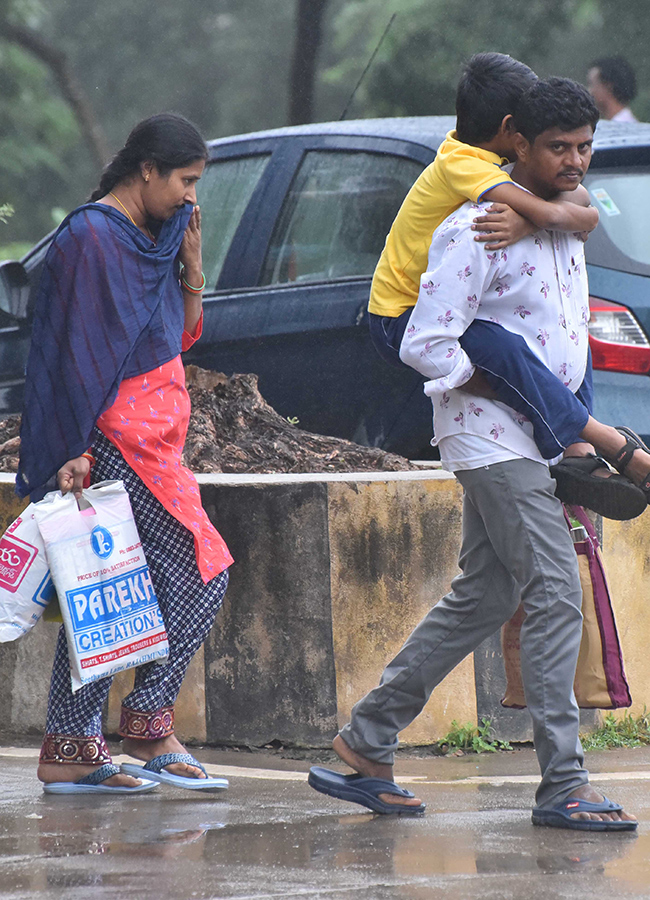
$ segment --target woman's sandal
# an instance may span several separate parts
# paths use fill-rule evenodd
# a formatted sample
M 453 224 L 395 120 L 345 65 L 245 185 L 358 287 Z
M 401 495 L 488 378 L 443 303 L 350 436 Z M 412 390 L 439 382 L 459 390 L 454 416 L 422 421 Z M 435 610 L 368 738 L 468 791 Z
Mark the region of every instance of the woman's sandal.
M 182 753 L 166 753 L 153 758 L 143 765 L 125 763 L 121 764 L 121 772 L 136 778 L 146 779 L 180 788 L 203 791 L 222 791 L 227 789 L 229 785 L 228 780 L 224 778 L 209 777 L 203 765 L 190 754 Z M 167 765 L 182 763 L 198 768 L 206 776 L 203 778 L 177 775 L 165 770 Z
M 626 439 L 626 443 L 612 459 L 608 460 L 620 474 L 625 475 L 625 470 L 631 460 L 635 450 L 640 449 L 650 454 L 650 449 L 643 441 L 633 430 L 626 426 L 616 426 L 616 430 Z M 650 504 L 650 470 L 645 476 L 643 480 L 638 486 L 646 498 L 646 502 Z
M 43 784 L 43 792 L 57 794 L 99 793 L 120 795 L 145 793 L 155 789 L 158 785 L 156 781 L 144 778 L 141 784 L 132 787 L 103 785 L 103 782 L 115 775 L 120 774 L 120 768 L 113 764 L 104 764 L 88 775 L 75 782 L 59 782 Z

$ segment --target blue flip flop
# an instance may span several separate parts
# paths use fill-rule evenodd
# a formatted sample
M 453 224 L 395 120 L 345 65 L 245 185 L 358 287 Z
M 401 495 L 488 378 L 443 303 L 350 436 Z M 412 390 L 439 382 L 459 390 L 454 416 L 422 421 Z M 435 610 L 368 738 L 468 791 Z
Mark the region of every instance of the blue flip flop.
M 414 794 L 391 781 L 379 778 L 366 777 L 358 774 L 346 775 L 320 767 L 312 767 L 309 772 L 308 783 L 316 790 L 327 795 L 359 804 L 375 812 L 388 815 L 418 815 L 425 811 L 425 803 L 418 806 L 387 803 L 379 798 L 379 794 L 387 793 L 406 798 L 413 798 Z
M 95 771 L 76 782 L 60 782 L 43 784 L 43 789 L 45 793 L 61 794 L 101 793 L 106 794 L 136 794 L 148 792 L 156 788 L 157 784 L 154 780 L 143 779 L 143 784 L 131 787 L 121 786 L 109 786 L 101 783 L 114 775 L 120 774 L 120 767 L 112 764 L 104 764 Z
M 597 803 L 570 797 L 548 809 L 536 807 L 532 811 L 532 821 L 534 825 L 585 831 L 629 831 L 637 828 L 639 822 L 623 820 L 613 821 L 581 820 L 572 818 L 573 814 L 582 812 L 595 813 L 601 813 L 622 812 L 622 807 L 605 797 L 602 802 Z
M 149 778 L 156 782 L 170 785 L 175 787 L 192 790 L 212 791 L 216 792 L 226 790 L 229 785 L 227 779 L 209 777 L 203 765 L 189 754 L 169 753 L 155 757 L 142 766 L 129 763 L 122 764 L 121 771 L 125 774 L 141 778 Z M 205 774 L 207 778 L 197 778 L 177 775 L 164 771 L 165 767 L 177 763 L 184 763 L 196 767 Z

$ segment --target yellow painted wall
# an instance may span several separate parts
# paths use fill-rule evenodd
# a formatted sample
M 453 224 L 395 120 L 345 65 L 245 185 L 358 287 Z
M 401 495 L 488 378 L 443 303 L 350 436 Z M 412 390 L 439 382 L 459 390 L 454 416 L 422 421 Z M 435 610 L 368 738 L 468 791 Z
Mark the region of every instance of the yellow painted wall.
M 7 484 L 0 483 L 0 534 L 4 533 L 7 527 L 19 516 L 22 511 L 28 504 L 27 500 L 18 498 L 13 489 L 13 484 L 5 483 Z
M 627 522 L 603 520 L 603 553 L 624 662 L 633 702 L 630 712 L 635 715 L 641 714 L 646 707 L 650 708 L 650 511 L 646 511 L 642 516 Z M 615 715 L 622 716 L 625 711 L 619 711 Z
M 414 626 L 447 590 L 457 570 L 461 515 L 461 488 L 453 478 L 439 478 L 412 482 L 338 482 L 328 484 L 328 508 L 333 639 L 340 727 L 347 722 L 353 704 L 376 685 L 386 663 L 394 656 Z M 633 698 L 632 714 L 640 714 L 650 703 L 650 511 L 632 522 L 603 521 L 603 550 L 627 674 Z M 476 723 L 476 700 L 472 657 L 468 658 L 440 684 L 422 715 L 403 734 L 404 743 L 430 743 L 449 730 L 452 720 Z M 38 693 L 38 702 L 30 712 L 14 688 L 16 713 L 25 728 L 38 728 L 43 716 L 55 626 L 42 624 L 18 645 L 0 645 L 0 657 L 15 658 L 10 667 L 16 683 L 23 683 L 25 671 L 30 673 L 31 694 Z M 177 706 L 177 728 L 183 740 L 205 741 L 205 685 L 203 652 L 192 663 Z M 26 505 L 15 496 L 12 484 L 0 483 L 0 532 L 4 530 Z M 117 731 L 120 699 L 128 692 L 132 676 L 127 673 L 117 678 L 109 700 L 109 731 Z M 399 534 L 402 551 L 398 551 L 394 536 Z M 11 720 L 12 731 L 19 726 Z
M 339 728 L 348 721 L 352 705 L 377 684 L 383 669 L 400 648 L 416 624 L 449 589 L 450 582 L 457 572 L 457 555 L 460 542 L 461 487 L 453 478 L 427 481 L 399 482 L 337 483 L 328 485 L 333 640 L 336 672 Z M 430 744 L 449 731 L 452 720 L 476 723 L 476 702 L 473 661 L 471 655 L 440 684 L 421 715 L 401 735 L 402 744 Z

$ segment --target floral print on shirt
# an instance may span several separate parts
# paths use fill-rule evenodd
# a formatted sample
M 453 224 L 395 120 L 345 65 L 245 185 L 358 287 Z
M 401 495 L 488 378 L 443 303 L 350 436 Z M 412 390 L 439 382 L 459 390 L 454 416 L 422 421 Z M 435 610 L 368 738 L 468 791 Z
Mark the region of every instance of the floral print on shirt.
M 475 318 L 491 321 L 523 337 L 533 353 L 573 391 L 581 385 L 586 369 L 588 341 L 588 289 L 585 275 L 583 243 L 568 233 L 540 231 L 501 251 L 486 252 L 483 244 L 475 241 L 471 226 L 477 210 L 468 203 L 460 207 L 433 236 L 429 253 L 428 270 L 422 277 L 420 294 L 402 346 L 410 364 L 428 378 L 424 391 L 435 401 L 434 408 L 436 441 L 451 435 L 477 436 L 523 457 L 541 460 L 528 419 L 502 404 L 458 390 L 473 375 L 474 367 L 458 340 Z M 478 204 L 481 211 L 490 204 Z M 430 292 L 430 285 L 435 285 L 435 293 Z

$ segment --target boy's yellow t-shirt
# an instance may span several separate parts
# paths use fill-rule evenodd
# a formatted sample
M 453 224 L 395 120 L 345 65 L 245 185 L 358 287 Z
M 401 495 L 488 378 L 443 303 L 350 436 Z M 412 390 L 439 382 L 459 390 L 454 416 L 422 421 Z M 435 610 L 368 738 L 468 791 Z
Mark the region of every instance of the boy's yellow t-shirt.
M 369 312 L 381 316 L 396 317 L 415 305 L 418 296 L 421 275 L 427 270 L 428 255 L 433 233 L 443 220 L 467 200 L 478 201 L 485 192 L 500 184 L 511 182 L 510 176 L 499 168 L 505 161 L 495 153 L 460 142 L 452 130 L 438 149 L 435 160 L 423 171 L 408 193 L 393 223 L 374 274 L 370 293 Z

